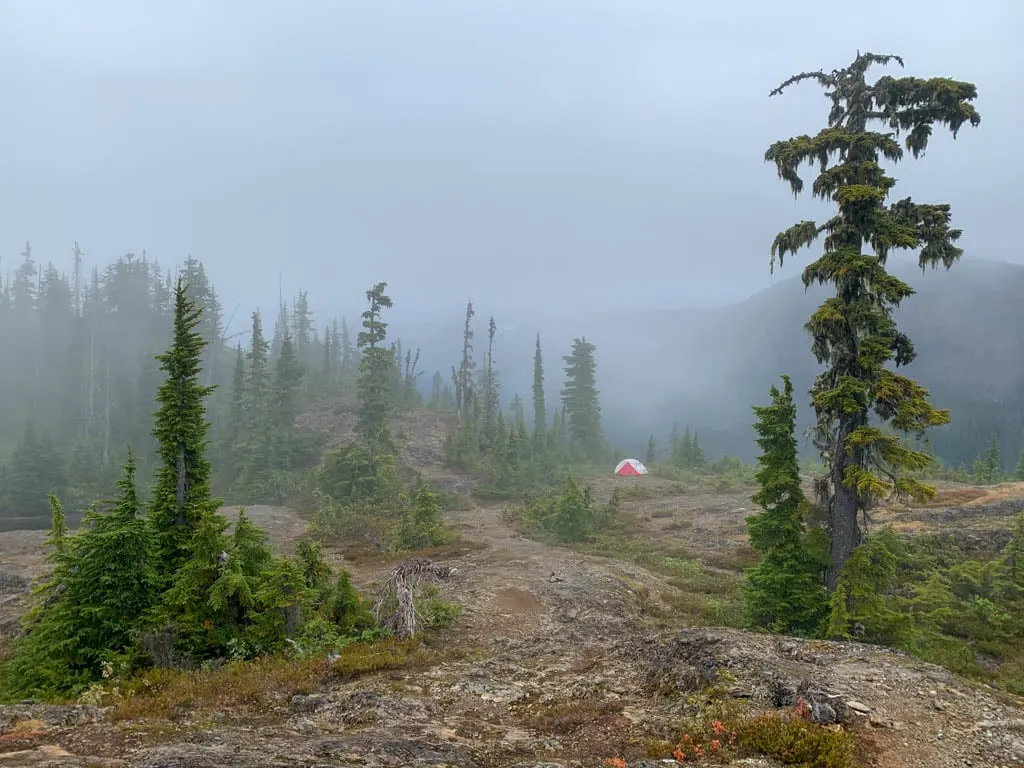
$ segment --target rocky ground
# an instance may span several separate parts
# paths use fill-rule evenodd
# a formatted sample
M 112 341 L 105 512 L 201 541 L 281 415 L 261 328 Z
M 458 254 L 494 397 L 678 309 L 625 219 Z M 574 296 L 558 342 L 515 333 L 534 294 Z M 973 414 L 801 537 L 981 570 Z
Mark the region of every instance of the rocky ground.
M 642 567 L 636 558 L 574 552 L 523 538 L 504 522 L 501 504 L 449 513 L 449 521 L 469 544 L 450 550 L 445 563 L 459 568 L 441 588 L 446 597 L 464 606 L 457 628 L 432 642 L 432 654 L 419 664 L 347 678 L 326 676 L 313 690 L 281 698 L 258 710 L 188 711 L 166 718 L 114 719 L 110 710 L 83 705 L 51 706 L 20 705 L 0 708 L 0 766 L 168 768 L 362 766 L 437 766 L 491 768 L 502 766 L 602 766 L 608 758 L 627 755 L 634 765 L 660 765 L 656 758 L 639 764 L 643 752 L 660 741 L 677 739 L 695 703 L 688 697 L 719 681 L 727 703 L 770 711 L 806 698 L 823 721 L 834 721 L 857 734 L 862 764 L 884 768 L 1024 765 L 1024 707 L 1021 702 L 899 653 L 860 644 L 805 641 L 688 625 L 693 618 L 678 612 L 678 589 L 664 573 Z M 748 491 L 678 493 L 655 480 L 630 494 L 637 536 L 690 553 L 724 573 L 743 554 L 742 519 L 751 512 Z M 0 533 L 4 586 L 0 590 L 0 620 L 23 609 L 27 580 L 40 572 L 42 533 Z M 906 526 L 969 524 L 968 517 L 943 510 L 1019 503 L 1011 490 L 983 491 L 1006 498 L 949 497 L 950 507 L 886 511 L 891 522 Z M 252 506 L 247 511 L 285 551 L 305 531 L 305 521 L 288 509 Z M 347 562 L 357 584 L 367 590 L 389 572 L 390 562 Z M 1012 518 L 978 516 L 978 531 L 1006 529 Z M 747 759 L 738 765 L 772 766 L 765 760 Z M 438 474 L 439 484 L 460 482 L 457 477 Z

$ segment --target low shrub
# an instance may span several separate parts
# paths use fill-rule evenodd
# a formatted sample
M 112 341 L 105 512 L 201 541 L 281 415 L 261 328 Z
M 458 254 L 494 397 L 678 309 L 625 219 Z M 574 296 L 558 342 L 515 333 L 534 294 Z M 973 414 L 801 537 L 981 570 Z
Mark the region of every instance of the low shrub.
M 766 713 L 754 715 L 738 715 L 715 707 L 692 720 L 675 741 L 661 741 L 648 744 L 645 756 L 650 759 L 674 760 L 678 766 L 704 761 L 727 763 L 744 757 L 766 757 L 785 765 L 801 768 L 853 768 L 855 764 L 855 742 L 851 733 L 837 727 L 820 725 L 810 719 L 810 708 L 801 700 L 794 709 L 781 713 Z M 610 766 L 626 764 L 619 758 L 612 758 L 605 763 Z M 718 711 L 717 717 L 710 713 Z

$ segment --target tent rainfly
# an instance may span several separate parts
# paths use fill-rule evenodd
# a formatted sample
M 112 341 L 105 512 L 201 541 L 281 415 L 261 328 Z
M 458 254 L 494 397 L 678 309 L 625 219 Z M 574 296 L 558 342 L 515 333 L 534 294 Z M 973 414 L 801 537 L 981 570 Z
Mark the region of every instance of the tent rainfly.
M 638 476 L 648 474 L 648 469 L 643 463 L 636 459 L 623 459 L 616 467 L 614 473 L 618 476 Z

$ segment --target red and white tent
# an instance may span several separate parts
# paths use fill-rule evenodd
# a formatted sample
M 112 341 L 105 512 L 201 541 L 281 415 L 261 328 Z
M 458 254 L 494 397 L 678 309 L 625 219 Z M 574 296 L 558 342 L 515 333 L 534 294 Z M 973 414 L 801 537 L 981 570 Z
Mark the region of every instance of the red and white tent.
M 638 460 L 630 458 L 622 460 L 616 467 L 614 473 L 618 476 L 638 476 L 648 474 L 648 470 L 644 464 Z

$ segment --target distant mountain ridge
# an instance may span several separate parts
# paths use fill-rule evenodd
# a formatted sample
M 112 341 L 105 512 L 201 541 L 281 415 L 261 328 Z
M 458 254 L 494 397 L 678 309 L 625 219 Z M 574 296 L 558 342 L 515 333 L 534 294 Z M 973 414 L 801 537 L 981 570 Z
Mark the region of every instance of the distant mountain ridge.
M 791 277 L 737 303 L 708 310 L 644 310 L 628 313 L 579 312 L 556 317 L 498 317 L 495 356 L 506 400 L 516 393 L 529 399 L 534 338 L 540 331 L 544 348 L 549 408 L 558 402 L 562 362 L 574 336 L 585 336 L 597 345 L 600 387 L 607 431 L 615 444 L 629 451 L 640 451 L 651 430 L 662 444 L 673 421 L 699 430 L 708 453 L 754 458 L 751 405 L 766 401 L 768 389 L 784 372 L 792 376 L 797 392 L 806 392 L 818 370 L 803 323 L 828 293 L 828 287 L 804 288 L 796 266 Z M 919 291 L 901 306 L 897 321 L 915 343 L 919 358 L 905 370 L 931 390 L 934 404 L 952 410 L 952 425 L 932 431 L 935 452 L 949 462 L 968 462 L 983 449 L 993 435 L 998 437 L 1007 469 L 1013 466 L 1024 442 L 1024 266 L 966 257 L 951 269 L 921 272 L 913 261 L 892 262 L 892 270 Z M 454 315 L 442 321 L 405 328 L 398 322 L 393 330 L 424 350 L 424 388 L 436 369 L 447 377 L 461 350 L 462 320 Z M 480 360 L 486 347 L 487 307 L 477 307 L 475 351 Z M 812 415 L 802 396 L 801 425 L 809 425 Z

